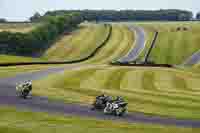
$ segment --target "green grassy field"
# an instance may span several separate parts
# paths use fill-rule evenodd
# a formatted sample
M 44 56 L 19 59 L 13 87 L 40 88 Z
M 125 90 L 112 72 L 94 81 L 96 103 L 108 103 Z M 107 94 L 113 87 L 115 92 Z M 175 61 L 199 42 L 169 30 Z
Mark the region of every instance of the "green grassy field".
M 152 60 L 156 63 L 173 64 L 180 64 L 184 62 L 184 60 L 200 49 L 199 40 L 200 42 L 200 23 L 198 22 L 148 22 L 146 23 L 136 23 L 139 25 L 143 27 L 144 27 L 144 29 L 150 33 L 150 38 L 152 38 L 151 36 L 152 32 L 156 30 L 160 32 L 159 33 L 158 39 L 152 52 L 150 56 L 150 60 Z M 180 30 L 182 31 L 177 31 L 178 26 L 179 27 L 186 27 L 187 29 L 186 31 Z
M 32 30 L 38 26 L 42 24 L 36 23 L 0 23 L 0 32 L 4 31 L 15 32 L 19 32 L 24 33 L 28 32 Z
M 107 37 L 109 33 L 109 27 L 102 24 L 103 25 L 89 24 L 91 25 L 83 26 L 78 30 L 69 35 L 64 36 L 53 45 L 52 46 L 50 49 L 48 49 L 44 55 L 44 58 L 46 58 L 50 60 L 69 60 L 67 61 L 81 59 L 90 55 L 96 48 L 102 44 L 102 43 Z
M 124 122 L 117 122 L 101 120 L 97 120 L 90 118 L 86 118 L 74 116 L 62 116 L 58 114 L 56 115 L 52 115 L 44 113 L 35 113 L 27 111 L 17 111 L 16 109 L 12 108 L 5 107 L 1 107 L 0 110 L 0 114 L 2 114 L 0 118 L 0 132 L 3 133 L 36 133 L 34 132 L 41 133 L 60 133 L 65 131 L 69 131 L 71 133 L 84 133 L 82 132 L 91 133 L 125 133 L 157 133 L 155 132 L 163 133 L 167 133 L 171 132 L 176 133 L 196 133 L 200 132 L 200 129 L 185 128 L 181 128 L 170 126 L 153 125 L 149 124 L 132 124 Z
M 119 95 L 124 96 L 129 103 L 129 111 L 136 112 L 143 112 L 147 114 L 151 114 L 158 115 L 175 117 L 179 118 L 194 119 L 200 119 L 200 116 L 198 112 L 200 108 L 199 101 L 200 103 L 200 91 L 199 89 L 200 75 L 189 71 L 163 68 L 137 68 L 123 67 L 97 66 L 92 67 L 87 67 L 76 70 L 71 71 L 67 71 L 63 74 L 49 76 L 48 78 L 38 81 L 34 83 L 35 88 L 33 93 L 37 95 L 45 95 L 51 98 L 61 99 L 67 102 L 75 102 L 85 104 L 91 104 L 95 97 L 101 93 L 106 93 L 114 96 Z
M 59 65 L 30 65 L 28 66 L 16 66 L 4 67 L 0 67 L 0 78 L 3 78 L 17 75 L 18 74 L 28 72 L 33 72 L 43 70 L 45 70 L 52 67 L 56 67 Z M 59 66 L 61 66 L 60 64 Z

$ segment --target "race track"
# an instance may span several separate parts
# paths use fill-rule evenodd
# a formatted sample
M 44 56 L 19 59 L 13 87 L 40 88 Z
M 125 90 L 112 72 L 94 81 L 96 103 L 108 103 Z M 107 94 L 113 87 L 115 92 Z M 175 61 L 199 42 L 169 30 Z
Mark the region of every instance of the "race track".
M 195 53 L 190 57 L 182 64 L 185 66 L 191 66 L 199 63 L 200 61 L 200 50 Z
M 32 98 L 24 100 L 17 97 L 16 98 L 16 94 L 15 87 L 16 83 L 26 80 L 34 80 L 43 78 L 49 75 L 50 74 L 63 72 L 66 69 L 70 70 L 82 67 L 83 66 L 77 65 L 68 65 L 63 67 L 51 68 L 49 69 L 36 72 L 29 73 L 19 74 L 13 77 L 7 78 L 1 78 L 0 81 L 0 104 L 3 105 L 7 105 L 16 107 L 20 110 L 21 109 L 26 109 L 31 111 L 40 112 L 57 113 L 65 115 L 74 115 L 84 117 L 88 117 L 106 120 L 113 120 L 124 121 L 132 123 L 138 122 L 141 123 L 150 123 L 152 124 L 171 125 L 183 127 L 187 127 L 200 128 L 200 120 L 194 121 L 196 120 L 181 120 L 173 118 L 165 117 L 150 115 L 146 115 L 142 113 L 129 113 L 123 117 L 117 117 L 105 115 L 101 112 L 93 111 L 90 110 L 91 106 L 87 105 L 71 104 L 67 104 L 61 101 L 56 101 L 50 100 L 46 97 L 33 96 Z M 128 61 L 130 59 L 132 60 L 138 54 L 132 53 L 134 54 L 130 54 L 129 58 L 124 58 L 123 62 L 124 61 Z M 142 34 L 141 38 L 142 37 L 139 42 L 144 42 L 144 37 Z M 143 46 L 138 47 L 140 48 L 135 47 L 135 48 L 139 49 L 135 51 L 140 51 Z M 138 34 L 137 37 L 141 37 Z M 136 29 L 140 31 L 137 27 Z
M 138 26 L 128 26 L 128 27 L 131 31 L 135 33 L 135 41 L 133 45 L 134 45 L 134 46 L 127 55 L 119 59 L 118 62 L 123 63 L 132 62 L 130 61 L 135 61 L 138 57 L 139 55 L 145 47 L 145 37 L 146 35 L 144 29 Z

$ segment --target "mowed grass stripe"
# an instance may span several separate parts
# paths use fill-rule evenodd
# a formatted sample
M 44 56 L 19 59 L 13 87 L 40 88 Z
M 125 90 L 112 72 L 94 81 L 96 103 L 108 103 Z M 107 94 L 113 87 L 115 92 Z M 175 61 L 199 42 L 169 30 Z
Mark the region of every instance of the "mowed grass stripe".
M 106 68 L 108 69 L 96 70 L 96 72 L 89 76 L 84 78 L 82 82 L 81 83 L 80 87 L 83 88 L 93 88 L 101 90 L 102 89 L 120 89 L 120 83 L 124 75 L 127 71 L 128 70 L 123 70 L 115 68 Z
M 174 82 L 172 77 L 169 71 L 158 71 L 160 72 L 156 72 L 154 76 L 155 76 L 154 79 L 155 77 L 154 85 L 157 87 L 155 88 L 162 90 L 160 91 L 164 91 L 171 88 L 175 88 L 174 84 L 172 83 Z
M 80 86 L 82 88 L 93 88 L 102 90 L 100 89 L 104 88 L 107 89 L 106 83 L 115 75 L 112 74 L 116 71 L 112 69 L 107 69 L 109 70 L 104 71 L 106 70 L 98 70 L 94 73 L 92 74 L 94 75 L 89 75 L 89 76 L 84 78 L 81 83 Z
M 127 72 L 127 70 L 125 69 L 118 69 L 114 71 L 113 74 L 114 75 L 110 78 L 111 79 L 107 81 L 106 88 L 110 89 L 114 89 L 119 90 L 121 89 L 121 83 L 123 79 L 123 78 Z
M 186 98 L 186 100 L 188 96 L 188 100 L 199 100 L 199 98 L 192 95 L 192 93 L 193 91 L 195 95 L 197 91 L 194 92 L 193 90 L 189 91 L 190 90 L 185 90 L 185 88 L 176 88 L 175 89 L 176 85 L 174 85 L 177 77 L 179 81 L 178 75 L 173 73 L 167 72 L 163 73 L 162 71 L 160 72 L 154 72 L 153 76 L 152 77 L 152 72 L 148 73 L 144 70 L 145 71 L 140 71 L 139 75 L 137 75 L 137 71 L 129 71 L 127 72 L 129 75 L 127 79 L 124 75 L 124 81 L 126 81 L 126 82 L 121 83 L 122 87 L 122 90 L 131 91 L 140 91 L 160 95 L 164 96 L 164 95 L 168 96 L 172 96 L 174 98 L 179 98 L 183 100 L 182 98 Z M 143 86 L 144 82 L 140 82 L 140 80 L 143 80 L 145 75 L 146 73 L 149 74 L 149 75 L 145 77 L 147 81 L 147 82 L 148 86 L 149 84 L 148 82 L 152 82 L 150 84 L 151 84 L 149 88 L 147 85 L 144 88 Z M 165 80 L 160 80 L 161 77 L 167 77 L 168 79 L 168 81 L 164 79 Z M 175 90 L 180 90 L 175 94 L 173 94 L 177 91 Z M 138 79 L 137 81 L 137 77 L 141 77 Z M 142 85 L 137 85 L 139 83 Z M 126 85 L 130 84 L 129 85 L 129 86 Z M 123 84 L 125 85 L 122 85 Z M 152 86 L 154 87 L 151 87 Z M 152 89 L 149 89 L 150 88 Z M 186 95 L 183 95 L 184 94 Z
M 177 96 L 177 98 L 173 96 L 162 95 L 157 93 L 158 94 L 151 93 L 146 91 L 145 93 L 143 90 L 143 92 L 139 90 L 134 90 L 131 94 L 130 91 L 125 92 L 127 91 L 120 92 L 120 94 L 124 94 L 126 96 L 131 98 L 132 99 L 140 101 L 141 99 L 141 101 L 145 101 L 145 103 L 151 102 L 150 103 L 158 104 L 158 105 L 160 104 L 170 106 L 182 107 L 187 108 L 196 108 L 196 109 L 200 108 L 199 101 L 200 100 L 194 99 L 196 100 L 189 99 L 185 98 L 187 99 L 179 98 Z
M 120 89 L 124 90 L 128 89 L 129 91 L 129 88 L 133 88 L 142 89 L 143 85 L 142 86 L 143 71 L 129 71 L 125 73 L 121 81 L 120 85 Z
M 174 75 L 172 80 L 174 85 L 175 85 L 175 88 L 178 89 L 184 90 L 185 88 L 187 91 L 188 88 L 187 86 L 187 82 L 185 80 L 182 76 Z
M 145 71 L 143 72 L 142 83 L 142 88 L 149 90 L 154 89 L 156 89 L 156 86 L 154 84 L 154 72 L 150 71 Z
M 172 88 L 174 88 L 182 90 L 187 89 L 187 84 L 185 80 L 182 76 L 182 75 L 175 73 L 164 71 L 160 71 L 160 72 L 155 74 L 155 83 L 154 81 L 156 87 L 164 90 L 166 90 Z
M 44 55 L 44 57 L 45 57 L 52 60 L 58 60 L 63 58 L 67 58 L 66 56 L 71 54 L 73 52 L 73 48 L 74 49 L 72 44 L 74 44 L 78 43 L 84 39 L 85 38 L 86 38 L 89 33 L 94 30 L 94 27 L 93 26 L 90 26 L 86 27 L 79 27 L 81 28 L 75 31 L 70 35 L 65 35 L 60 38 L 56 43 L 52 45 L 52 47 L 47 50 Z
M 185 100 L 197 102 L 200 102 L 200 98 L 197 96 L 190 95 L 188 94 L 175 93 L 165 90 L 167 91 L 162 91 L 156 90 L 152 91 L 141 89 L 135 89 L 127 88 L 123 91 L 126 91 L 132 93 L 145 94 L 155 96 L 161 97 L 165 97 L 171 99 L 169 98 L 176 100 Z M 123 90 L 122 88 L 121 90 Z

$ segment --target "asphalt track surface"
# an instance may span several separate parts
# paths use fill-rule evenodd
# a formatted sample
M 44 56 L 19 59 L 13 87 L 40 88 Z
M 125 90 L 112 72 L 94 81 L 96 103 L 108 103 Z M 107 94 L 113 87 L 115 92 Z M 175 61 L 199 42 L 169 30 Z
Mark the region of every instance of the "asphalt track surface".
M 200 128 L 200 120 L 183 120 L 179 119 L 160 116 L 151 115 L 146 115 L 142 113 L 129 113 L 123 117 L 116 117 L 108 115 L 105 115 L 101 112 L 96 111 L 92 111 L 90 110 L 91 106 L 87 105 L 72 104 L 68 104 L 61 101 L 56 101 L 50 100 L 46 97 L 33 96 L 32 98 L 26 100 L 16 97 L 15 84 L 25 80 L 35 80 L 43 78 L 49 75 L 49 74 L 60 73 L 67 69 L 70 70 L 82 67 L 83 66 L 74 65 L 70 65 L 68 66 L 61 67 L 46 69 L 48 70 L 42 70 L 37 72 L 33 72 L 29 73 L 19 74 L 13 77 L 7 78 L 0 78 L 0 104 L 2 105 L 6 105 L 14 107 L 16 107 L 20 110 L 21 109 L 25 110 L 24 109 L 36 112 L 46 112 L 52 114 L 57 113 L 55 114 L 69 115 L 73 115 L 82 117 L 86 117 L 104 120 L 108 120 L 123 121 L 127 122 L 134 123 L 138 122 L 139 123 L 168 125 L 184 127 Z
M 200 50 L 195 53 L 190 57 L 182 64 L 185 66 L 191 66 L 196 64 L 200 62 Z
M 134 46 L 127 55 L 119 59 L 118 62 L 123 63 L 132 62 L 130 61 L 135 61 L 137 59 L 139 55 L 145 47 L 145 43 L 146 45 L 145 41 L 146 35 L 144 29 L 138 26 L 128 26 L 128 27 L 131 31 L 135 33 L 135 41 L 133 45 L 134 45 Z

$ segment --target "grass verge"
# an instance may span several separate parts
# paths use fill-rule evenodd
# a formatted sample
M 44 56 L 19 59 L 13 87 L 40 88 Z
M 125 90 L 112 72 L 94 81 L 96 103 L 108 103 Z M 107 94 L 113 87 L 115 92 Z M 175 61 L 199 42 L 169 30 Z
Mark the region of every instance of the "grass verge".
M 61 133 L 67 131 L 71 132 L 72 133 L 81 133 L 85 132 L 90 133 L 117 133 L 152 133 L 158 132 L 161 133 L 167 133 L 171 132 L 176 133 L 196 133 L 200 132 L 200 129 L 184 128 L 180 128 L 172 126 L 150 125 L 152 124 L 132 124 L 124 122 L 117 122 L 102 120 L 97 120 L 89 118 L 78 117 L 74 116 L 62 116 L 58 114 L 56 115 L 50 115 L 46 113 L 35 113 L 27 111 L 17 111 L 16 109 L 12 108 L 4 107 L 0 107 L 0 115 L 1 113 L 0 122 L 0 132 L 5 133 L 36 133 L 34 132 L 41 133 Z

